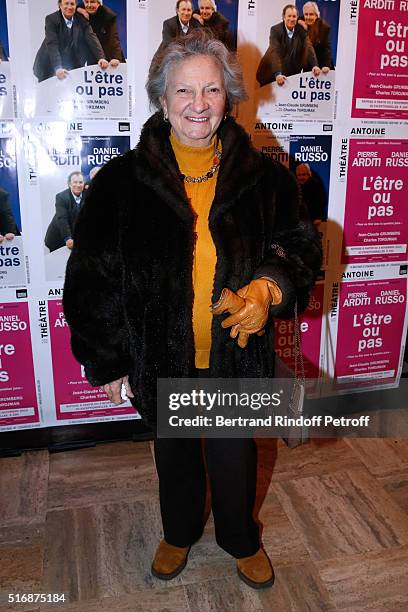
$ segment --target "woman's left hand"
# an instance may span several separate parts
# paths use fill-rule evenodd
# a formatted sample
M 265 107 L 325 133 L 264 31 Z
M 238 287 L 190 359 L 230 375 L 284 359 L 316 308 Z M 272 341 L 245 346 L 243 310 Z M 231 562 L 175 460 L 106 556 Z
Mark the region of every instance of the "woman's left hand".
M 279 287 L 272 279 L 266 278 L 261 278 L 252 281 L 247 285 L 237 291 L 237 295 L 244 300 L 242 307 L 224 320 L 221 324 L 223 328 L 231 327 L 230 336 L 234 338 L 238 337 L 238 344 L 241 348 L 245 348 L 248 342 L 249 335 L 256 333 L 260 335 L 267 321 L 269 312 L 269 306 L 272 304 L 279 304 L 282 300 L 282 294 Z M 213 309 L 214 314 L 220 314 L 219 311 Z

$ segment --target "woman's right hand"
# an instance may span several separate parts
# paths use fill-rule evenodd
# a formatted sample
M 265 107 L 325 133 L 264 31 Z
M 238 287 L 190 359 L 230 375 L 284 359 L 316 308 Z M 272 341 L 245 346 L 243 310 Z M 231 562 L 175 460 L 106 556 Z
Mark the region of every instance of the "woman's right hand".
M 112 403 L 116 405 L 121 405 L 124 401 L 121 396 L 122 383 L 125 387 L 126 394 L 128 398 L 133 398 L 134 396 L 129 383 L 128 376 L 126 376 L 111 382 L 103 385 L 103 389 Z

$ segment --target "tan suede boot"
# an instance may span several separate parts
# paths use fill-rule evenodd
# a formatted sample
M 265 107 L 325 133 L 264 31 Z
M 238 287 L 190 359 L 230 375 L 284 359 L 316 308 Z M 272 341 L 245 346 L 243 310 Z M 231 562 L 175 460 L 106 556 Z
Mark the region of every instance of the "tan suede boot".
M 237 571 L 240 578 L 242 580 L 249 586 L 256 589 L 260 589 L 272 586 L 275 578 L 273 569 L 269 558 L 264 550 L 261 548 L 253 555 L 245 558 L 237 559 Z
M 190 546 L 186 547 L 177 547 L 169 544 L 163 539 L 160 543 L 156 551 L 154 559 L 151 568 L 152 574 L 157 578 L 164 580 L 170 580 L 176 577 L 183 570 L 186 565 Z

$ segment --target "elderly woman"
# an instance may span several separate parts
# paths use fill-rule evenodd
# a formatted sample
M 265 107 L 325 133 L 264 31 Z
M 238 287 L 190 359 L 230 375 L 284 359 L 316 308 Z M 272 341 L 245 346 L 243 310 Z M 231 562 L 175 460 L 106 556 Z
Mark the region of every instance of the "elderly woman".
M 179 378 L 203 375 L 210 377 L 271 377 L 274 369 L 272 316 L 292 317 L 295 300 L 304 309 L 320 263 L 320 246 L 311 224 L 299 222 L 297 182 L 285 168 L 255 151 L 247 134 L 228 113 L 245 96 L 241 74 L 234 55 L 200 29 L 171 43 L 153 59 L 146 88 L 156 113 L 145 123 L 136 149 L 110 161 L 93 179 L 75 231 L 74 248 L 68 264 L 64 293 L 64 308 L 72 333 L 72 349 L 92 385 L 102 385 L 114 403 L 119 403 L 122 384 L 147 423 L 156 428 L 156 381 L 158 377 Z M 255 589 L 273 584 L 273 569 L 260 541 L 258 526 L 253 517 L 257 469 L 256 446 L 253 439 L 207 439 L 203 445 L 210 483 L 217 544 L 237 559 L 238 576 Z M 206 490 L 206 472 L 200 439 L 154 439 L 164 537 L 153 560 L 152 571 L 156 577 L 169 581 L 184 569 L 190 548 L 202 535 Z M 224 288 L 241 294 L 242 308 L 224 319 L 214 317 L 208 306 L 216 301 Z
M 309 38 L 314 48 L 319 66 L 324 74 L 328 73 L 333 68 L 332 55 L 330 39 L 330 25 L 320 17 L 320 12 L 316 2 L 306 2 L 303 6 L 303 18 L 298 19 L 298 23 L 302 25 L 308 33 Z

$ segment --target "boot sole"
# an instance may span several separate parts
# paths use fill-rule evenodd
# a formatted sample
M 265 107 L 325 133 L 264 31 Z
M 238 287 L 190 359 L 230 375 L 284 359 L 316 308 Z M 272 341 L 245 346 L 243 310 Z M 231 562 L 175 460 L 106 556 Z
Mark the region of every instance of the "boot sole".
M 257 590 L 267 588 L 273 586 L 275 580 L 275 576 L 273 574 L 272 578 L 266 581 L 262 582 L 257 582 L 250 579 L 244 574 L 242 573 L 238 567 L 237 568 L 237 572 L 240 579 L 246 584 L 252 588 L 257 589 Z
M 191 549 L 189 549 L 186 555 L 184 562 L 175 570 L 171 573 L 166 573 L 168 574 L 157 572 L 154 568 L 152 563 L 151 569 L 151 572 L 153 576 L 159 579 L 164 580 L 171 580 L 181 573 L 183 571 L 187 564 L 188 557 L 190 550 Z
M 187 561 L 187 559 L 183 564 L 178 567 L 174 572 L 168 574 L 160 573 L 155 570 L 152 564 L 151 571 L 152 575 L 159 579 L 164 580 L 171 580 L 181 573 L 184 569 L 186 567 Z

